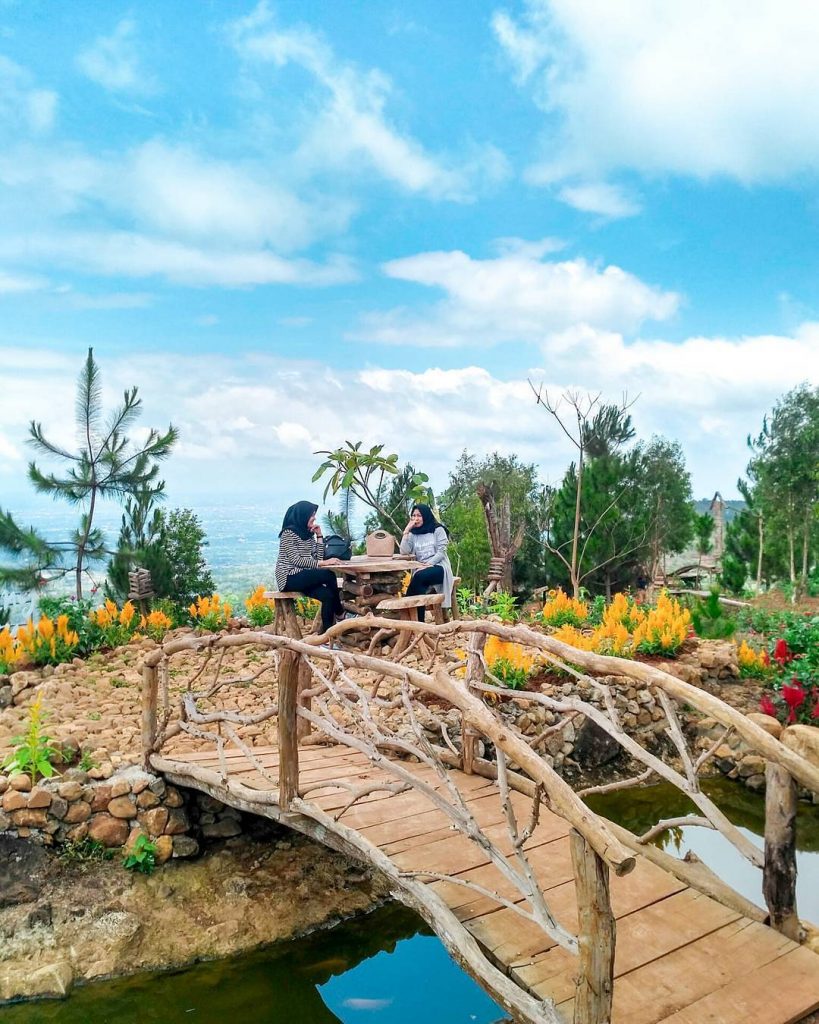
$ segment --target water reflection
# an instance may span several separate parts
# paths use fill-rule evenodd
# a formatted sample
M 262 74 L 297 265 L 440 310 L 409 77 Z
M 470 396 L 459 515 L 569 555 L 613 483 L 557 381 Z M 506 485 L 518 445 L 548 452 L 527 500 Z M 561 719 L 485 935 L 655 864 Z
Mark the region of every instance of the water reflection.
M 691 826 L 669 829 L 655 840 L 655 845 L 676 856 L 682 856 L 690 849 L 716 873 L 746 897 L 763 907 L 761 871 L 748 863 L 720 833 L 701 827 Z M 699 813 L 689 799 L 671 784 L 662 784 L 589 797 L 587 802 L 592 809 L 629 829 L 636 834 L 641 834 L 661 819 Z M 800 801 L 797 822 L 797 907 L 802 918 L 819 923 L 819 807 Z M 761 847 L 764 833 L 764 798 L 727 779 L 720 777 L 703 781 L 703 788 L 733 823 Z
M 234 1021 L 249 1024 L 418 1024 L 490 1024 L 503 1014 L 482 990 L 451 961 L 443 947 L 416 915 L 399 905 L 392 905 L 324 933 L 243 957 L 197 966 L 184 972 L 149 975 L 77 989 L 67 1001 L 20 1005 L 0 1010 L 2 1024 L 230 1024 Z

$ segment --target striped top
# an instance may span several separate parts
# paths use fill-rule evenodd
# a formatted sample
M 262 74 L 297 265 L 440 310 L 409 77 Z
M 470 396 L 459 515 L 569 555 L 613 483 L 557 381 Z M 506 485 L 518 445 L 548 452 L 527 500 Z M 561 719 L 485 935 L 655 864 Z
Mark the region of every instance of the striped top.
M 319 560 L 324 559 L 324 540 L 311 537 L 305 540 L 290 530 L 285 530 L 279 540 L 279 549 L 275 572 L 278 591 L 287 591 L 287 579 L 290 574 L 304 569 L 317 568 Z

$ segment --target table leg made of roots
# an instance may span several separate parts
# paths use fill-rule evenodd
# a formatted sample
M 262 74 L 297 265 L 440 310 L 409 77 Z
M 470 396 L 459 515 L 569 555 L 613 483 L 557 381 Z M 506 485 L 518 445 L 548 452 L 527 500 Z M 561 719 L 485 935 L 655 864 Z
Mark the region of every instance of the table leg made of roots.
M 341 599 L 345 610 L 356 615 L 365 615 L 374 612 L 380 602 L 398 597 L 402 593 L 405 574 L 424 568 L 423 564 L 413 560 L 394 556 L 379 557 L 363 556 L 356 556 L 333 569 L 341 578 Z

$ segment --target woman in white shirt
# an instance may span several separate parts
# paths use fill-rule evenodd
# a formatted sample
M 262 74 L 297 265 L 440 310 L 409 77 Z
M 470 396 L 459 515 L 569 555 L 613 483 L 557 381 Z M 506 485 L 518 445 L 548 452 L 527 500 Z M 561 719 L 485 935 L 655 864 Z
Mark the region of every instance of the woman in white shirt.
M 447 554 L 448 536 L 446 529 L 436 518 L 428 505 L 420 503 L 413 505 L 409 522 L 404 530 L 400 545 L 400 553 L 412 555 L 416 561 L 424 563 L 425 567 L 414 572 L 405 596 L 414 596 L 426 593 L 431 589 L 444 595 L 443 608 L 450 608 L 454 576 Z M 425 617 L 425 608 L 418 607 L 418 620 L 423 621 Z

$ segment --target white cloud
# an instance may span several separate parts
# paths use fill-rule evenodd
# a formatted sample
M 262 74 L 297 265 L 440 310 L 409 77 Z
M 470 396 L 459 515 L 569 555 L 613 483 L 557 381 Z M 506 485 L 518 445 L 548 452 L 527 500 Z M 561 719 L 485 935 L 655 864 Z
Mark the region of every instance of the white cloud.
M 223 248 L 204 248 L 129 232 L 63 233 L 0 237 L 0 258 L 13 259 L 19 263 L 44 261 L 68 268 L 106 276 L 123 276 L 137 278 L 162 277 L 176 283 L 193 286 L 249 287 L 273 284 L 293 284 L 323 286 L 354 280 L 357 273 L 344 257 L 332 257 L 322 264 L 304 259 L 286 259 L 266 250 Z
M 35 87 L 33 76 L 27 70 L 6 57 L 0 55 L 0 120 L 4 121 L 12 128 L 24 131 L 35 136 L 48 133 L 54 124 L 58 102 L 57 93 L 52 90 Z
M 659 290 L 616 266 L 598 268 L 582 259 L 545 263 L 521 246 L 508 255 L 479 261 L 460 251 L 424 253 L 386 263 L 382 269 L 388 276 L 442 290 L 447 296 L 430 310 L 410 311 L 399 309 L 363 316 L 358 336 L 388 344 L 447 346 L 486 344 L 523 340 L 540 341 L 547 335 L 581 323 L 631 332 L 646 320 L 667 320 L 676 312 L 680 299 L 676 293 Z M 543 242 L 534 244 L 534 254 L 544 247 Z
M 563 437 L 542 409 L 537 408 L 526 378 L 503 379 L 476 365 L 453 369 L 430 368 L 419 372 L 403 369 L 327 370 L 319 364 L 248 355 L 240 362 L 215 354 L 203 362 L 196 353 L 186 356 L 153 352 L 122 357 L 98 354 L 103 373 L 105 405 L 116 403 L 125 387 L 137 384 L 146 405 L 141 424 L 163 426 L 170 418 L 182 431 L 183 444 L 167 465 L 168 476 L 211 481 L 214 492 L 230 476 L 238 493 L 269 487 L 276 492 L 322 493 L 308 482 L 319 460 L 313 452 L 339 445 L 346 438 L 362 439 L 367 445 L 382 443 L 433 476 L 435 486 L 442 486 L 460 451 L 514 453 L 541 466 L 543 479 L 559 480 L 571 456 Z M 601 390 L 606 398 L 617 399 L 623 389 L 638 398 L 632 413 L 641 438 L 656 431 L 681 441 L 694 475 L 695 490 L 702 494 L 719 489 L 730 494 L 747 461 L 746 434 L 757 431 L 776 398 L 803 378 L 819 379 L 819 324 L 807 323 L 792 335 L 688 339 L 679 344 L 643 339 L 629 343 L 620 334 L 582 327 L 549 338 L 543 345 L 544 370 L 531 370 L 531 377 L 557 393 L 566 388 Z M 76 375 L 82 359 L 25 347 L 0 349 L 5 400 L 0 405 L 0 473 L 16 474 L 24 491 L 19 459 L 31 417 L 42 420 L 49 436 L 71 446 L 74 432 L 73 388 L 66 386 Z
M 8 273 L 0 270 L 0 295 L 38 290 L 44 287 L 46 283 L 42 278 Z
M 269 167 L 249 166 L 211 158 L 179 145 L 171 145 L 157 138 L 138 147 L 110 179 L 108 189 L 115 204 L 131 212 L 137 224 L 147 229 L 180 238 L 271 246 L 278 251 L 293 251 L 306 247 L 322 234 L 335 233 L 346 227 L 352 208 L 351 203 L 340 201 L 332 203 L 315 196 L 308 204 L 293 191 L 271 180 Z
M 819 102 L 819 8 L 809 3 L 782 4 L 776 0 L 720 0 L 694 4 L 680 0 L 631 0 L 627 5 L 601 0 L 527 0 L 518 19 L 501 12 L 493 20 L 494 31 L 519 80 L 532 87 L 534 98 L 549 116 L 549 155 L 533 173 L 543 181 L 578 177 L 595 180 L 625 167 L 649 174 L 678 173 L 704 179 L 725 174 L 746 183 L 778 181 L 819 169 L 819 135 L 815 130 L 813 112 Z
M 430 155 L 421 143 L 390 120 L 385 110 L 393 88 L 390 79 L 378 69 L 365 70 L 338 57 L 323 37 L 307 27 L 282 28 L 277 25 L 266 4 L 261 3 L 251 15 L 233 22 L 228 33 L 238 53 L 249 63 L 270 63 L 279 68 L 293 64 L 307 73 L 318 88 L 318 97 L 309 97 L 308 126 L 297 157 L 314 170 L 342 167 L 357 172 L 365 166 L 408 192 L 426 194 L 433 197 L 460 200 L 471 198 L 477 178 L 491 183 L 508 175 L 507 159 L 494 146 L 472 146 L 472 151 L 459 161 Z
M 143 93 L 152 91 L 155 87 L 152 80 L 141 70 L 136 35 L 136 24 L 133 18 L 126 17 L 119 22 L 111 34 L 98 36 L 90 46 L 78 54 L 76 61 L 77 67 L 91 80 L 113 92 L 130 92 Z
M 558 198 L 569 205 L 584 212 L 594 213 L 611 219 L 633 216 L 640 212 L 641 206 L 626 195 L 621 188 L 607 183 L 599 182 L 564 187 L 559 191 Z

